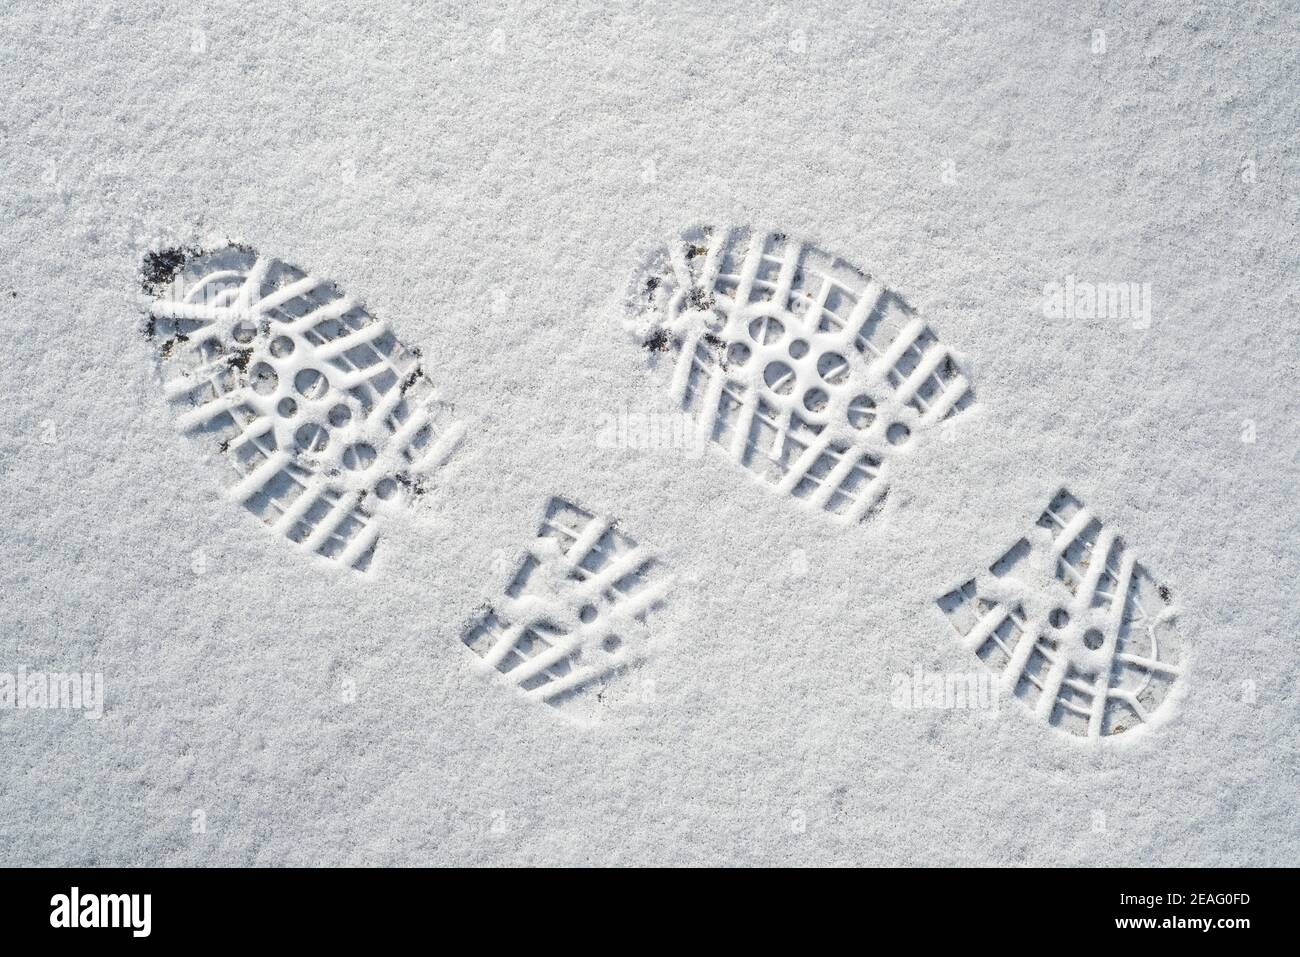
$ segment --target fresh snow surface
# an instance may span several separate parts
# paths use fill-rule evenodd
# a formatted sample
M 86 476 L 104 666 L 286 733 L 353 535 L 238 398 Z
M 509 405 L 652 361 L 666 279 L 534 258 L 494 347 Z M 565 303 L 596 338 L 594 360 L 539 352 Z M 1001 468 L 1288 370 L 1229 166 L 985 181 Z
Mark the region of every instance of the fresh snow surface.
M 0 840 L 8 864 L 881 864 L 1300 865 L 1297 817 L 1298 420 L 1296 10 L 1292 4 L 832 3 L 89 3 L 10 3 L 0 15 L 0 309 L 2 316 L 0 651 Z

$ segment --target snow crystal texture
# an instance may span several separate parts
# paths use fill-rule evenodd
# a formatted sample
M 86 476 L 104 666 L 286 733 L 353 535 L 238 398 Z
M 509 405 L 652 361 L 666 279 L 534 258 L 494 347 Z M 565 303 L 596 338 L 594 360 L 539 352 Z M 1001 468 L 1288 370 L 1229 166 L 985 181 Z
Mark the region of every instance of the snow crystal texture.
M 56 2 L 7 6 L 0 35 L 1 518 L 7 559 L 0 568 L 0 840 L 10 864 L 1300 864 L 1296 819 L 1300 430 L 1294 38 L 1300 13 L 1285 3 L 1092 7 L 1063 2 L 526 4 Z M 18 677 L 102 675 L 103 714 L 15 698 Z

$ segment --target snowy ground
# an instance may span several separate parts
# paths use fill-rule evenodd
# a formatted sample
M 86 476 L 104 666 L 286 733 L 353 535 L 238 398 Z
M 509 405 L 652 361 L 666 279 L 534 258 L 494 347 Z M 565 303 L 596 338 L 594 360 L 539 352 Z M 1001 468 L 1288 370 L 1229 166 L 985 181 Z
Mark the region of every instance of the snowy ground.
M 0 15 L 0 304 L 5 362 L 0 370 L 0 509 L 8 559 L 0 569 L 0 692 L 19 670 L 102 674 L 103 717 L 47 708 L 0 709 L 0 843 L 10 864 L 705 863 L 1297 865 L 1297 805 L 1297 225 L 1295 12 L 1282 3 L 1122 4 L 569 4 L 181 3 L 10 3 Z M 609 417 L 672 414 L 671 361 L 627 335 L 623 295 L 652 248 L 699 222 L 787 231 L 870 273 L 907 298 L 958 358 L 977 396 L 943 441 L 920 443 L 900 461 L 884 511 L 860 525 L 836 522 L 758 481 L 716 449 L 628 448 L 607 440 Z M 423 368 L 467 432 L 431 492 L 393 516 L 365 573 L 307 554 L 228 499 L 217 449 L 177 430 L 147 327 L 140 266 L 147 251 L 230 240 L 334 281 L 423 354 Z M 996 709 L 900 707 L 897 676 L 983 672 L 935 601 L 984 569 L 1028 530 L 1062 486 L 1086 503 L 1171 593 L 1185 669 L 1159 726 L 1097 742 L 1051 727 L 1008 696 Z M 666 599 L 648 621 L 648 658 L 573 717 L 488 676 L 464 639 L 532 543 L 552 495 L 619 520 L 619 529 L 663 563 Z M 1044 316 L 1044 288 L 1070 282 L 1149 284 L 1150 316 Z

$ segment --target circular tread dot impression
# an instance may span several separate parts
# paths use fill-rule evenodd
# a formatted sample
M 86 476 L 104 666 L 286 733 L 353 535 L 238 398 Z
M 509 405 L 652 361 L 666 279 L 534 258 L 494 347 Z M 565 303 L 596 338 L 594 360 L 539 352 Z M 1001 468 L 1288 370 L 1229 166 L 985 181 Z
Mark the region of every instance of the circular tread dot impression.
M 329 439 L 328 433 L 320 424 L 308 422 L 302 425 L 294 433 L 295 442 L 300 449 L 313 452 L 322 450 L 328 443 Z
M 841 355 L 834 352 L 825 352 L 818 358 L 817 371 L 824 381 L 831 384 L 840 384 L 846 380 L 850 371 L 849 362 Z
M 865 395 L 860 395 L 851 400 L 846 411 L 846 416 L 850 425 L 859 430 L 864 430 L 870 427 L 875 418 L 875 403 L 871 398 Z
M 787 395 L 793 390 L 795 379 L 794 370 L 784 362 L 776 361 L 766 365 L 763 373 L 764 381 L 773 392 L 779 395 Z
M 278 375 L 270 365 L 264 362 L 257 362 L 249 371 L 249 384 L 258 395 L 269 395 L 277 390 L 279 383 Z
M 813 412 L 819 412 L 825 409 L 829 401 L 829 396 L 827 392 L 820 388 L 811 388 L 804 393 L 802 402 L 807 410 Z
M 785 333 L 784 325 L 777 318 L 766 316 L 760 316 L 751 321 L 749 328 L 749 334 L 754 341 L 762 345 L 768 345 L 778 341 Z
M 343 454 L 342 460 L 345 467 L 354 471 L 363 470 L 373 464 L 376 458 L 376 450 L 370 444 L 362 442 L 348 447 Z
M 341 403 L 332 407 L 328 413 L 328 419 L 331 425 L 337 428 L 346 425 L 351 419 L 352 413 L 347 405 Z
M 317 399 L 328 393 L 329 387 L 327 379 L 322 373 L 315 369 L 306 368 L 301 370 L 294 376 L 294 388 L 304 397 L 310 399 Z

